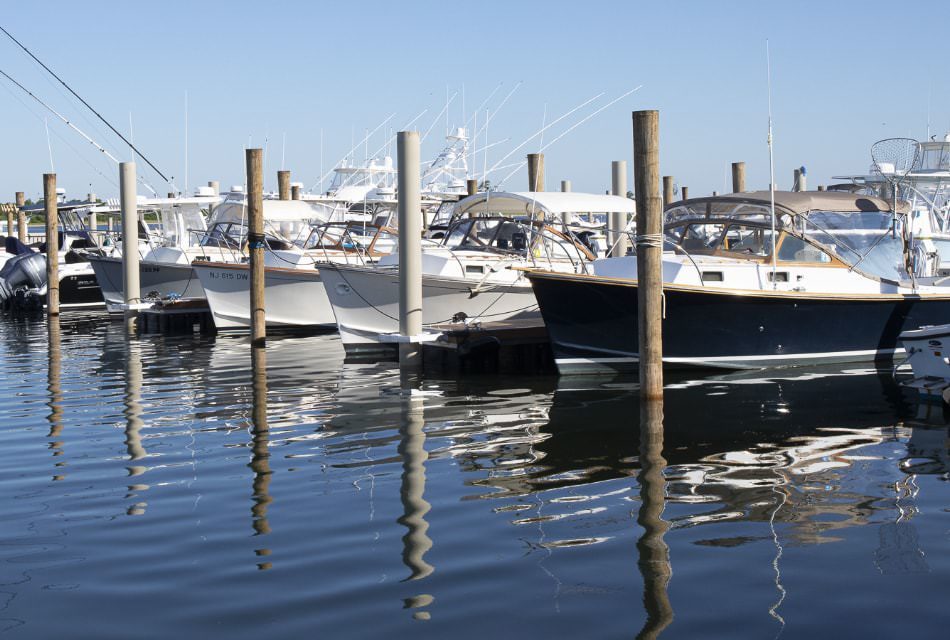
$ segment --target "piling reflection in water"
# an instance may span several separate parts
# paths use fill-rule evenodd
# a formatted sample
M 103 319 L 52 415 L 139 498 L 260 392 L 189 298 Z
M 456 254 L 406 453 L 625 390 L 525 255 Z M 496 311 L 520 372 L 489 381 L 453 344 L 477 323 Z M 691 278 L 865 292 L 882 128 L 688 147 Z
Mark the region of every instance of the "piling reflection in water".
M 636 521 L 643 529 L 643 534 L 637 542 L 638 563 L 644 586 L 643 600 L 647 618 L 637 638 L 657 638 L 673 619 L 673 612 L 668 593 L 668 586 L 672 573 L 668 547 L 664 540 L 664 535 L 671 526 L 662 517 L 665 508 L 666 484 L 664 473 L 666 462 L 663 456 L 663 400 L 640 400 L 640 439 L 639 456 L 640 468 L 639 479 L 641 504 Z
M 141 346 L 133 337 L 126 335 L 125 342 L 125 388 L 123 398 L 124 407 L 123 412 L 126 418 L 125 443 L 130 464 L 127 468 L 129 477 L 132 478 L 143 475 L 147 469 L 145 465 L 135 463 L 145 460 L 147 453 L 142 443 L 141 430 L 143 426 L 143 407 L 142 402 L 143 370 Z M 140 499 L 127 509 L 127 515 L 144 515 L 148 503 Z M 133 483 L 128 486 L 128 498 L 135 498 L 141 492 L 148 490 L 148 484 Z
M 427 533 L 429 525 L 425 518 L 431 507 L 424 497 L 426 480 L 425 463 L 429 457 L 425 447 L 426 438 L 425 431 L 424 402 L 422 396 L 411 394 L 412 383 L 402 379 L 400 387 L 402 393 L 401 420 L 397 450 L 402 462 L 402 472 L 400 478 L 400 498 L 404 512 L 397 521 L 408 530 L 402 537 L 403 544 L 402 561 L 411 571 L 406 581 L 418 580 L 430 575 L 435 569 L 423 558 L 433 544 Z M 421 594 L 404 599 L 405 608 L 417 609 L 412 616 L 418 619 L 429 619 L 430 613 L 419 609 L 430 605 L 434 599 L 430 594 Z
M 269 441 L 270 437 L 267 415 L 267 368 L 266 351 L 263 346 L 251 346 L 252 397 L 251 460 L 249 467 L 254 471 L 253 488 L 252 525 L 256 536 L 269 534 L 271 530 L 267 516 L 268 508 L 272 501 L 270 494 L 270 485 L 272 474 L 270 463 Z M 271 550 L 265 547 L 254 550 L 258 556 L 270 556 Z M 267 561 L 258 563 L 259 569 L 266 570 L 272 568 L 272 563 Z
M 48 351 L 48 368 L 47 389 L 49 393 L 49 412 L 47 417 L 50 427 L 48 434 L 49 446 L 54 457 L 63 457 L 63 442 L 58 439 L 62 436 L 63 428 L 63 396 L 61 384 L 62 368 L 62 347 L 60 317 L 57 315 L 47 317 Z M 55 463 L 56 471 L 53 477 L 54 482 L 65 479 L 65 468 L 67 463 L 63 460 L 59 460 Z

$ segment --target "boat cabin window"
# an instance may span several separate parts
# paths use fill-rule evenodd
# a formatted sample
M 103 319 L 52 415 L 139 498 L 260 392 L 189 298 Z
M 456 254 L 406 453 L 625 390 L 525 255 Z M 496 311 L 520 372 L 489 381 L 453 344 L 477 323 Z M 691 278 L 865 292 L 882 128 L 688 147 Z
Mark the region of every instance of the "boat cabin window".
M 804 232 L 807 238 L 821 245 L 843 261 L 873 275 L 893 280 L 900 280 L 906 277 L 903 255 L 903 242 L 900 219 L 896 230 L 892 229 L 893 217 L 891 213 L 874 211 L 854 212 L 814 211 L 809 213 L 803 223 Z
M 716 247 L 723 234 L 725 228 L 724 224 L 719 223 L 715 224 L 692 224 L 687 226 L 680 242 L 681 246 L 688 252 L 692 252 L 712 249 Z
M 524 252 L 528 244 L 528 230 L 525 226 L 513 221 L 494 219 L 475 218 L 464 220 L 454 226 L 445 242 L 446 246 L 454 248 L 474 250 L 496 249 L 512 252 Z
M 216 223 L 211 227 L 201 243 L 202 246 L 212 246 L 224 248 L 240 249 L 245 230 L 244 226 L 239 224 L 238 223 Z
M 771 229 L 755 226 L 750 226 L 734 224 L 729 226 L 721 239 L 720 248 L 724 251 L 762 257 L 770 256 L 772 249 L 772 234 Z
M 828 264 L 832 261 L 831 256 L 822 250 L 806 242 L 802 239 L 791 235 L 784 235 L 781 240 L 777 257 L 779 261 L 786 262 L 796 262 Z

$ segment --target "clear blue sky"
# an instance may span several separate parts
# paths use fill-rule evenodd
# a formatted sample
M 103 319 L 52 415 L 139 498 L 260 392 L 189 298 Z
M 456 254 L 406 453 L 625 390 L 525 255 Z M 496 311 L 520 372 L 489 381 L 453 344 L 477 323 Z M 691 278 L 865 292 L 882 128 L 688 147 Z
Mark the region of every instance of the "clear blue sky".
M 462 89 L 467 117 L 502 82 L 488 108 L 494 109 L 516 83 L 523 83 L 490 123 L 488 142 L 511 139 L 488 150 L 489 167 L 547 122 L 602 91 L 606 96 L 516 152 L 508 163 L 546 143 L 592 110 L 639 84 L 644 87 L 585 123 L 546 150 L 547 188 L 556 190 L 561 179 L 571 179 L 575 190 L 600 192 L 610 186 L 610 160 L 632 159 L 630 111 L 649 108 L 660 110 L 661 169 L 696 196 L 723 189 L 729 162 L 747 161 L 749 187 L 768 186 L 766 40 L 771 42 L 776 184 L 788 189 L 793 168 L 805 164 L 811 186 L 829 182 L 830 175 L 867 170 L 873 141 L 892 136 L 925 137 L 929 113 L 932 134 L 950 130 L 950 91 L 944 66 L 945 37 L 938 28 L 950 22 L 950 2 L 728 2 L 542 1 L 268 2 L 234 0 L 131 2 L 54 0 L 42 3 L 19 2 L 0 19 L 1 23 L 127 136 L 132 121 L 135 144 L 181 188 L 185 183 L 185 99 L 188 95 L 188 183 L 191 188 L 215 178 L 225 185 L 243 182 L 243 146 L 267 146 L 265 187 L 274 188 L 285 136 L 284 165 L 309 188 L 319 178 L 321 129 L 326 169 L 348 152 L 352 142 L 396 112 L 388 127 L 370 139 L 370 151 L 384 145 L 388 134 L 428 108 L 413 128 L 428 129 L 445 103 L 447 90 L 460 93 L 450 108 L 450 125 L 462 125 Z M 47 115 L 58 182 L 76 197 L 91 189 L 101 196 L 116 195 L 118 167 L 1 77 L 0 110 L 4 144 L 0 168 L 0 201 L 11 200 L 18 189 L 35 198 L 51 165 L 43 119 Z M 0 34 L 0 67 L 125 161 L 129 151 L 8 39 Z M 432 157 L 443 143 L 444 116 L 423 144 L 423 157 Z M 520 171 L 503 186 L 525 189 L 526 171 Z M 154 173 L 145 173 L 160 193 L 169 190 Z

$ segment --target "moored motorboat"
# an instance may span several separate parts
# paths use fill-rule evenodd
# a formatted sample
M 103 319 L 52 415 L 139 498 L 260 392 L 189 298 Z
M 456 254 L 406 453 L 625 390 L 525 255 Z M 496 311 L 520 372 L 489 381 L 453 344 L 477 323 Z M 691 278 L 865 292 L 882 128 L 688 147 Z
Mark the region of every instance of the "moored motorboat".
M 622 197 L 576 193 L 521 193 L 483 192 L 458 201 L 452 222 L 441 235 L 441 243 L 423 244 L 421 264 L 422 276 L 422 323 L 424 327 L 443 324 L 496 321 L 537 314 L 537 303 L 532 290 L 521 269 L 529 266 L 572 273 L 583 272 L 594 255 L 578 236 L 563 230 L 563 222 L 579 214 L 621 212 L 632 215 L 635 209 L 634 201 Z M 399 256 L 393 254 L 381 259 L 376 266 L 328 265 L 321 268 L 328 297 L 332 305 L 343 344 L 348 353 L 385 352 L 395 349 L 391 337 L 399 330 Z
M 907 279 L 907 255 L 899 227 L 906 208 L 894 212 L 885 200 L 846 193 L 812 192 L 775 192 L 775 244 L 768 191 L 687 200 L 666 210 L 666 246 L 676 250 L 663 253 L 664 308 L 663 349 L 665 365 L 719 368 L 752 368 L 855 361 L 891 361 L 902 350 L 897 337 L 905 329 L 943 322 L 950 314 L 950 288 L 934 286 L 925 279 Z M 596 260 L 593 274 L 558 274 L 532 269 L 527 274 L 537 296 L 560 373 L 636 371 L 638 360 L 638 337 L 636 257 Z

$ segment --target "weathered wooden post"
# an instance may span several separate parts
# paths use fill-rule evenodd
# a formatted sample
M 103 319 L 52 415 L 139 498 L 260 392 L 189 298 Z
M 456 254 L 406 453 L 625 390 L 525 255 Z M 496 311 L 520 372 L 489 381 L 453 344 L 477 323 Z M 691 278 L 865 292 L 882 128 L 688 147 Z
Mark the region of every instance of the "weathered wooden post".
M 807 177 L 805 167 L 800 168 L 795 170 L 794 181 L 795 187 L 795 191 L 807 191 Z
M 745 191 L 745 162 L 732 162 L 732 173 L 733 193 L 740 193 Z
M 638 638 L 658 638 L 662 631 L 673 621 L 673 611 L 668 592 L 668 587 L 672 574 L 669 552 L 664 536 L 671 526 L 662 516 L 665 509 L 666 483 L 664 472 L 666 461 L 663 456 L 663 400 L 648 400 L 642 399 L 640 403 L 640 434 L 638 455 L 640 471 L 637 477 L 640 488 L 641 503 L 637 515 L 637 522 L 644 531 L 637 542 L 638 564 L 643 580 L 644 594 L 643 601 L 647 616 Z
M 674 180 L 673 176 L 663 176 L 662 180 L 663 190 L 663 201 L 662 203 L 664 208 L 674 201 Z
M 48 369 L 47 388 L 49 392 L 49 397 L 47 418 L 50 427 L 47 437 L 50 441 L 48 445 L 55 457 L 63 454 L 63 442 L 59 439 L 62 434 L 64 418 L 64 392 L 61 384 L 62 364 L 61 333 L 60 317 L 56 315 L 47 317 L 48 347 Z M 56 475 L 51 478 L 55 481 L 63 480 L 64 476 Z
M 301 189 L 300 185 L 291 185 L 291 200 L 301 200 Z
M 250 283 L 250 326 L 252 346 L 264 346 L 266 338 L 264 287 L 264 252 L 266 245 L 263 230 L 263 154 L 260 148 L 246 149 L 246 170 L 248 185 L 247 201 L 248 207 L 248 240 Z
M 211 188 L 216 196 L 220 194 L 220 185 L 219 181 L 213 181 L 207 181 L 207 186 Z
M 4 204 L 3 207 L 6 211 L 7 216 L 7 222 L 6 235 L 10 237 L 14 237 L 15 229 L 14 222 L 16 209 L 15 205 L 10 205 Z
M 640 396 L 643 400 L 661 399 L 663 395 L 662 344 L 662 300 L 663 292 L 662 269 L 662 225 L 663 209 L 659 194 L 658 111 L 654 110 L 633 111 L 634 174 L 637 205 L 637 217 L 638 319 Z
M 685 201 L 686 200 L 688 199 L 688 187 L 686 186 L 682 186 L 681 189 L 681 200 Z
M 468 196 L 476 195 L 477 193 L 478 182 L 477 179 L 468 179 L 466 182 L 466 192 Z
M 121 162 L 120 167 L 120 208 L 122 224 L 122 247 L 124 300 L 127 306 L 124 312 L 124 318 L 127 330 L 134 330 L 138 312 L 132 306 L 141 303 L 138 237 L 138 215 L 136 193 L 136 166 L 134 162 Z
M 609 224 L 610 234 L 609 245 L 611 249 L 610 257 L 620 257 L 626 255 L 628 246 L 628 240 L 625 230 L 628 222 L 626 211 L 609 212 Z M 627 165 L 625 160 L 620 160 L 611 162 L 612 184 L 611 194 L 616 196 L 625 197 L 627 189 Z
M 284 170 L 277 171 L 278 183 L 278 195 L 280 200 L 291 200 L 290 175 L 290 171 Z
M 572 184 L 570 180 L 562 180 L 561 183 L 561 192 L 571 192 L 572 190 Z
M 826 190 L 826 187 L 823 185 L 818 185 L 817 190 L 820 192 L 822 192 Z
M 792 191 L 801 191 L 801 170 L 797 168 L 793 170 L 793 184 Z
M 421 233 L 423 228 L 420 197 L 420 140 L 418 131 L 399 131 L 397 136 L 398 188 L 398 221 L 400 232 L 398 236 L 399 264 L 399 331 L 405 342 L 399 342 L 399 363 L 402 371 L 419 371 L 422 366 L 422 351 L 417 339 L 422 331 Z
M 533 192 L 540 191 L 544 191 L 545 186 L 544 173 L 544 153 L 531 153 L 527 154 L 528 178 L 528 191 Z
M 59 291 L 58 262 L 59 245 L 58 238 L 58 206 L 56 190 L 56 173 L 44 174 L 44 198 L 46 225 L 46 250 L 47 264 L 46 268 L 47 282 L 47 311 L 49 316 L 55 316 L 59 314 Z
M 18 239 L 25 244 L 28 242 L 28 223 L 25 212 L 22 210 L 25 206 L 25 196 L 24 192 L 16 192 L 16 206 L 18 210 L 17 222 L 18 224 Z

